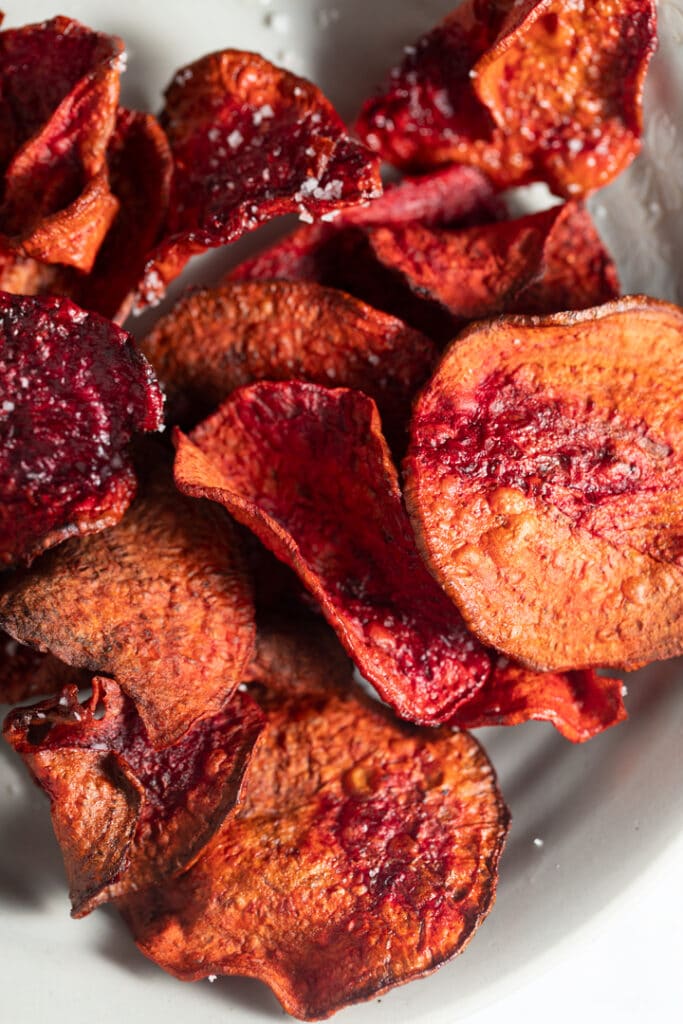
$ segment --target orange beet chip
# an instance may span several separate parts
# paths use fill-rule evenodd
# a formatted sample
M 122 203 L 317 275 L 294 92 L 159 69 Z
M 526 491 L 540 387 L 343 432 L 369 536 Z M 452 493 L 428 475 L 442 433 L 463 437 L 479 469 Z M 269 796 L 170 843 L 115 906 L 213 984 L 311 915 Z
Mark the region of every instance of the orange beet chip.
M 105 153 L 116 115 L 123 44 L 119 38 L 94 32 L 70 18 L 58 17 L 43 23 L 0 32 L 0 135 L 0 170 L 4 176 L 3 198 L 0 207 L 0 229 L 23 254 L 44 262 L 64 263 L 88 271 L 118 206 L 108 187 Z
M 285 563 L 293 567 L 315 598 L 362 673 L 401 716 L 419 724 L 436 724 L 451 720 L 458 706 L 483 685 L 490 671 L 489 654 L 468 636 L 461 619 L 419 558 L 374 402 L 360 393 L 345 389 L 329 390 L 309 383 L 262 383 L 240 389 L 188 438 L 178 432 L 175 477 L 184 493 L 219 501 Z
M 0 703 L 16 703 L 31 697 L 53 694 L 67 685 L 72 684 L 79 686 L 87 686 L 90 678 L 87 672 L 66 665 L 54 656 L 40 652 L 19 643 L 7 634 L 0 630 Z
M 646 69 L 656 44 L 655 0 L 601 0 L 569 6 L 561 0 L 488 0 L 467 0 L 408 50 L 402 64 L 393 70 L 383 91 L 365 104 L 357 125 L 361 137 L 386 160 L 402 167 L 431 167 L 452 161 L 479 166 L 501 187 L 544 179 L 559 196 L 585 195 L 613 179 L 638 153 L 641 128 L 641 92 Z
M 264 722 L 262 712 L 247 695 L 239 692 L 224 710 L 196 725 L 177 745 L 155 752 L 133 705 L 113 680 L 94 678 L 92 698 L 81 705 L 75 686 L 64 689 L 59 697 L 9 714 L 3 735 L 24 759 L 35 779 L 50 797 L 54 829 L 63 851 L 74 917 L 85 915 L 101 903 L 160 882 L 186 869 L 200 854 L 236 803 L 247 762 Z
M 507 832 L 508 814 L 498 792 L 493 771 L 480 747 L 466 733 L 415 729 L 396 721 L 386 709 L 356 694 L 303 688 L 291 694 L 266 694 L 263 703 L 268 722 L 247 771 L 241 804 L 194 867 L 169 885 L 122 900 L 122 910 L 142 951 L 175 975 L 187 981 L 213 974 L 243 974 L 266 981 L 289 1014 L 314 1020 L 431 971 L 461 950 L 492 905 L 497 881 L 497 865 Z
M 175 490 L 169 471 L 158 470 L 142 488 L 141 493 L 118 527 L 61 545 L 24 573 L 15 573 L 0 586 L 0 625 L 15 638 L 52 653 L 68 664 L 112 675 L 132 699 L 154 745 L 162 747 L 177 740 L 198 721 L 218 712 L 236 689 L 252 653 L 255 632 L 251 594 L 229 519 L 217 509 L 187 500 Z
M 156 370 L 168 396 L 172 419 L 196 423 L 219 405 L 235 388 L 253 381 L 302 379 L 324 384 L 335 384 L 358 388 L 375 399 L 387 433 L 393 437 L 404 434 L 415 392 L 426 382 L 438 359 L 434 345 L 402 322 L 340 292 L 307 282 L 228 283 L 191 292 L 157 323 L 141 346 Z
M 162 423 L 163 399 L 151 369 L 127 333 L 99 315 L 87 313 L 66 299 L 17 297 L 0 291 L 0 565 L 27 560 L 69 536 L 99 530 L 118 521 L 133 497 L 136 480 L 125 449 L 134 431 L 157 431 Z
M 514 317 L 472 326 L 452 347 L 416 407 L 407 467 L 407 500 L 420 545 L 432 569 L 477 636 L 513 657 L 535 667 L 553 670 L 605 665 L 627 668 L 683 652 L 681 551 L 683 478 L 681 430 L 683 311 L 673 305 L 634 296 L 587 311 L 537 318 Z
M 275 216 L 298 210 L 305 218 L 319 217 L 345 206 L 367 200 L 382 193 L 377 158 L 349 136 L 342 120 L 317 87 L 252 53 L 228 50 L 211 54 L 178 71 L 167 91 L 161 122 L 168 135 L 175 163 L 169 214 L 163 239 L 148 261 L 140 302 L 157 300 L 192 255 L 230 242 Z

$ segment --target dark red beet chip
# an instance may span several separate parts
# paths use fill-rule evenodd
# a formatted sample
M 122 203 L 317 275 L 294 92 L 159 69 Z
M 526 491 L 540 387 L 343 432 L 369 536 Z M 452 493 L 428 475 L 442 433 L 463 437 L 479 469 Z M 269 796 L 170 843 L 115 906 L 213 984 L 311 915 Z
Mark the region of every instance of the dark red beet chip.
M 166 104 L 160 120 L 169 137 L 175 165 L 171 199 L 164 238 L 148 261 L 140 298 L 141 304 L 156 300 L 193 254 L 233 241 L 272 217 L 297 210 L 305 217 L 322 216 L 347 205 L 366 201 L 381 193 L 377 159 L 363 146 L 351 140 L 335 109 L 312 83 L 277 68 L 256 54 L 229 50 L 212 54 L 179 71 L 166 92 Z
M 32 697 L 53 694 L 67 685 L 72 684 L 79 686 L 86 686 L 91 678 L 88 672 L 68 666 L 50 654 L 45 654 L 18 642 L 0 629 L 0 703 L 14 704 Z
M 162 425 L 163 399 L 150 367 L 127 333 L 99 315 L 89 314 L 65 299 L 19 297 L 0 292 L 0 565 L 29 559 L 68 536 L 98 530 L 118 521 L 133 497 L 136 480 L 124 449 L 134 431 L 154 431 Z
M 260 709 L 247 695 L 239 692 L 224 710 L 200 723 L 177 744 L 160 752 L 152 747 L 133 704 L 112 680 L 94 678 L 92 698 L 81 705 L 75 686 L 66 687 L 59 697 L 9 714 L 4 729 L 5 738 L 23 757 L 38 784 L 50 795 L 53 824 L 63 852 L 74 916 L 81 917 L 108 900 L 164 882 L 193 864 L 236 803 L 251 751 L 265 721 Z

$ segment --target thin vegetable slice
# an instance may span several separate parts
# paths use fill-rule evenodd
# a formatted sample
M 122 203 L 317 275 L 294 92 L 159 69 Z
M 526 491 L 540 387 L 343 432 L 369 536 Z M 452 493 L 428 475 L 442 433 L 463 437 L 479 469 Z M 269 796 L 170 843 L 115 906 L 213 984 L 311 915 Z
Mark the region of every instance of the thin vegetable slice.
M 314 1020 L 429 972 L 461 950 L 493 904 L 498 864 L 509 818 L 496 786 L 493 770 L 475 741 L 462 732 L 417 730 L 398 722 L 381 707 L 355 694 L 295 687 L 294 693 L 260 693 L 268 724 L 248 769 L 241 805 L 193 868 L 169 885 L 122 901 L 123 912 L 142 951 L 178 977 L 189 980 L 212 974 L 247 974 L 267 982 L 289 1014 Z
M 317 87 L 251 53 L 229 50 L 211 54 L 178 72 L 166 92 L 166 104 L 160 120 L 168 135 L 175 163 L 170 207 L 164 238 L 149 258 L 140 295 L 141 303 L 157 300 L 192 255 L 232 241 L 274 216 L 298 210 L 305 218 L 321 217 L 345 206 L 366 201 L 381 193 L 377 159 L 363 146 L 351 140 L 338 114 Z
M 681 401 L 683 397 L 683 312 L 678 307 L 642 297 L 631 297 L 586 311 L 541 318 L 512 317 L 473 326 L 451 347 L 415 410 L 407 469 L 407 501 L 421 548 L 436 578 L 457 604 L 471 629 L 483 640 L 528 665 L 549 670 L 606 665 L 629 668 L 683 651 L 683 636 L 680 625 L 683 600 L 681 500 L 683 496 Z
M 7 634 L 0 630 L 0 703 L 14 704 L 32 697 L 53 694 L 67 685 L 87 686 L 91 676 L 86 672 L 66 665 L 54 656 L 40 652 L 19 643 Z
M 53 824 L 63 852 L 74 916 L 79 918 L 106 901 L 162 883 L 192 865 L 235 805 L 252 748 L 265 722 L 259 708 L 246 694 L 238 693 L 228 707 L 211 718 L 204 719 L 176 745 L 155 752 L 131 701 L 112 680 L 94 678 L 92 698 L 80 704 L 75 686 L 64 689 L 59 697 L 8 715 L 3 735 L 24 759 L 35 780 L 50 796 Z
M 0 292 L 0 565 L 27 560 L 71 535 L 101 529 L 118 521 L 133 497 L 136 480 L 125 448 L 134 432 L 158 430 L 162 424 L 163 398 L 149 366 L 127 333 L 99 315 L 87 313 L 66 299 L 19 297 Z
M 479 166 L 501 187 L 544 179 L 559 196 L 585 195 L 613 179 L 638 153 L 641 128 L 641 95 L 645 73 L 656 44 L 655 0 L 606 0 L 569 6 L 559 0 L 488 0 L 467 0 L 408 50 L 401 65 L 394 68 L 384 89 L 364 105 L 357 125 L 360 136 L 385 159 L 403 168 L 428 168 L 452 161 Z
M 337 291 L 304 282 L 232 283 L 191 292 L 157 323 L 141 346 L 158 374 L 168 396 L 172 419 L 195 423 L 217 407 L 235 388 L 254 381 L 299 379 L 359 388 L 376 400 L 387 434 L 401 437 L 408 422 L 413 396 L 426 381 L 437 361 L 437 351 L 430 341 L 399 321 Z
M 176 741 L 197 722 L 218 712 L 235 691 L 252 653 L 255 631 L 251 593 L 229 519 L 217 509 L 187 500 L 175 490 L 169 470 L 160 467 L 145 483 L 138 498 L 117 527 L 86 538 L 70 541 L 48 554 L 28 572 L 12 574 L 0 588 L 0 625 L 15 638 L 50 652 L 68 664 L 113 676 L 133 701 L 154 747 L 164 747 Z

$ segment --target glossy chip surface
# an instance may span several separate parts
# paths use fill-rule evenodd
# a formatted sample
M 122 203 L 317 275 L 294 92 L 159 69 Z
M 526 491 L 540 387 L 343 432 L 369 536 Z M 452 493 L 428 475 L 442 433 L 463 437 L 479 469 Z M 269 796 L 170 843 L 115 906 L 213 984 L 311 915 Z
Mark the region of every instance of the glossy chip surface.
M 132 699 L 154 746 L 163 747 L 177 740 L 198 721 L 217 713 L 235 690 L 252 653 L 255 630 L 251 592 L 229 519 L 216 508 L 186 499 L 174 488 L 169 469 L 161 467 L 144 483 L 140 495 L 117 527 L 92 536 L 69 541 L 48 554 L 27 572 L 14 574 L 0 585 L 0 623 L 13 637 L 52 653 L 68 664 L 112 675 Z
M 112 680 L 94 678 L 92 698 L 81 704 L 75 687 L 68 687 L 59 696 L 34 707 L 12 711 L 4 726 L 4 736 L 25 761 L 35 779 L 50 797 L 53 824 L 63 852 L 74 917 L 84 916 L 102 902 L 161 883 L 188 867 L 201 853 L 236 802 L 249 756 L 265 721 L 259 709 L 247 695 L 239 692 L 223 711 L 198 723 L 179 743 L 160 752 L 153 748 L 132 703 Z
M 27 560 L 70 535 L 98 530 L 118 521 L 133 497 L 136 480 L 125 448 L 134 432 L 158 430 L 162 422 L 163 399 L 151 369 L 128 334 L 100 316 L 87 313 L 66 299 L 17 297 L 0 292 L 0 565 Z
M 435 575 L 460 608 L 471 629 L 486 642 L 533 667 L 556 670 L 601 665 L 629 667 L 682 652 L 680 620 L 683 597 L 681 565 L 682 432 L 681 428 L 683 313 L 677 306 L 634 296 L 583 312 L 540 318 L 504 318 L 474 326 L 452 346 L 416 408 L 407 467 L 407 502 L 422 549 Z
M 429 340 L 397 320 L 335 290 L 304 282 L 230 283 L 189 293 L 163 318 L 141 344 L 167 391 L 172 418 L 194 424 L 216 408 L 235 388 L 254 381 L 298 379 L 357 388 L 375 398 L 387 433 L 400 436 L 406 428 L 414 395 L 426 381 L 437 361 L 437 351 Z
M 140 295 L 141 303 L 156 300 L 193 254 L 234 241 L 245 232 L 278 215 L 299 210 L 305 218 L 319 217 L 347 205 L 365 201 L 381 193 L 377 159 L 363 146 L 351 140 L 338 114 L 314 84 L 276 67 L 257 54 L 228 50 L 211 54 L 178 72 L 168 89 L 161 122 L 169 138 L 175 164 L 170 206 L 164 239 L 150 257 Z
M 641 94 L 645 72 L 656 43 L 654 0 L 598 0 L 594 3 L 568 5 L 560 0 L 488 0 L 467 0 L 409 49 L 401 65 L 393 69 L 383 90 L 365 104 L 357 124 L 360 136 L 385 159 L 401 167 L 431 167 L 452 161 L 480 166 L 501 188 L 535 180 L 546 180 L 555 193 L 569 197 L 587 194 L 613 179 L 637 155 L 641 129 Z
M 291 693 L 259 691 L 268 722 L 247 772 L 241 805 L 194 867 L 171 885 L 123 901 L 123 911 L 142 950 L 163 967 L 187 981 L 213 973 L 250 975 L 267 982 L 289 1014 L 314 1020 L 428 972 L 459 951 L 488 911 L 495 893 L 498 861 L 509 821 L 490 765 L 475 741 L 462 732 L 417 730 L 399 723 L 384 709 L 352 692 L 344 696 L 320 685 L 297 687 Z

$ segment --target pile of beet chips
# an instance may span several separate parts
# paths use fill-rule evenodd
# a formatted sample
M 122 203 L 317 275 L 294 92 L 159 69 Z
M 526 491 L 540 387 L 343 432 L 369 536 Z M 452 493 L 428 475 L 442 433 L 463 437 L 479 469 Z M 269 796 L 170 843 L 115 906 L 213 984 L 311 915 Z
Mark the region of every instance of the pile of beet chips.
M 655 43 L 655 0 L 566 5 L 556 0 L 468 0 L 408 49 L 350 131 L 317 87 L 254 54 L 224 49 L 176 72 L 159 118 L 118 106 L 124 43 L 65 18 L 0 33 L 0 289 L 0 699 L 14 704 L 3 733 L 48 795 L 76 917 L 114 900 L 143 952 L 181 979 L 236 973 L 263 979 L 290 1014 L 312 1020 L 431 971 L 463 948 L 492 905 L 509 818 L 486 754 L 465 729 L 545 718 L 574 743 L 587 740 L 625 718 L 621 681 L 597 673 L 599 666 L 627 669 L 683 651 L 683 426 L 683 310 L 645 297 L 620 298 L 616 273 L 582 200 L 627 167 L 639 149 L 642 83 Z M 186 292 L 138 344 L 119 326 L 131 310 L 155 304 L 191 257 L 292 211 L 305 223 L 210 287 Z M 512 218 L 503 191 L 535 180 L 546 182 L 559 201 L 543 212 Z M 383 192 L 379 158 L 396 169 Z

